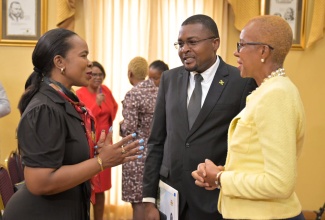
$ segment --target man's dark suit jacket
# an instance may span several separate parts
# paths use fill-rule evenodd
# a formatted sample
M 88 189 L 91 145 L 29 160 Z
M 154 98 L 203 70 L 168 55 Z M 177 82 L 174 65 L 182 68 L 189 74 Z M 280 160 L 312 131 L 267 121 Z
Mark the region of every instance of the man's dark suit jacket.
M 211 160 L 217 165 L 224 165 L 227 152 L 227 133 L 230 122 L 244 107 L 246 102 L 246 96 L 257 87 L 253 79 L 242 79 L 238 69 L 227 64 L 219 57 L 220 63 L 201 110 L 190 131 L 189 128 L 187 110 L 187 93 L 189 77 L 189 73 L 183 66 L 164 72 L 161 78 L 154 116 L 152 124 L 151 134 L 148 141 L 148 155 L 146 159 L 143 183 L 143 198 L 150 197 L 157 198 L 157 194 L 158 184 L 160 179 L 173 187 L 179 191 L 180 199 L 179 211 L 181 214 L 187 202 L 190 219 L 204 219 L 206 220 L 222 218 L 217 209 L 217 205 L 219 193 L 218 189 L 212 191 L 196 186 L 192 177 L 191 172 L 197 169 L 197 165 L 203 162 L 207 158 Z

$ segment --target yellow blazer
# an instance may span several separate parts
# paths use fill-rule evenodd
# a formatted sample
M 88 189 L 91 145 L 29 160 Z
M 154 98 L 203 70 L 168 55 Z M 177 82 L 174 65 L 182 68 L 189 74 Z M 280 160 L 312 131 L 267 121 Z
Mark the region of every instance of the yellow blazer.
M 221 183 L 222 187 L 219 197 L 218 209 L 222 214 L 224 218 L 231 219 L 276 219 L 293 217 L 297 215 L 301 212 L 301 205 L 294 191 L 296 182 L 297 172 L 297 159 L 302 149 L 305 130 L 305 117 L 303 105 L 298 90 L 288 77 L 278 76 L 267 80 L 250 95 L 247 97 L 246 106 L 231 122 L 228 132 L 228 151 L 225 168 L 225 172 L 221 176 Z

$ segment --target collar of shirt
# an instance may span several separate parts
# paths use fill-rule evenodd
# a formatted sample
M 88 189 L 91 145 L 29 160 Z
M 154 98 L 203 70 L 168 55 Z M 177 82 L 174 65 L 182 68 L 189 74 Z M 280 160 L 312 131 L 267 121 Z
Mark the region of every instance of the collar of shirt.
M 201 73 L 202 78 L 203 76 L 203 81 L 201 82 L 202 88 L 202 99 L 201 106 L 202 106 L 204 102 L 215 75 L 220 63 L 220 60 L 218 56 L 215 62 L 210 68 L 205 71 Z M 195 84 L 194 75 L 198 72 L 190 72 L 189 79 L 187 94 L 188 94 L 187 99 L 187 105 L 189 102 L 190 98 L 195 86 Z

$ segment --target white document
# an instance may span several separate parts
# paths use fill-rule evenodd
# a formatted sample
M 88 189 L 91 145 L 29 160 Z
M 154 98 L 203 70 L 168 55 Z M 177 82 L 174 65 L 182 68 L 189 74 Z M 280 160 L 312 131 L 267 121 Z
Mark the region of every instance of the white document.
M 166 218 L 164 219 L 171 220 L 178 220 L 178 216 L 179 210 L 178 211 L 179 203 L 179 198 L 178 191 L 167 184 L 160 180 L 159 183 L 160 194 L 159 201 L 159 211 L 166 215 Z

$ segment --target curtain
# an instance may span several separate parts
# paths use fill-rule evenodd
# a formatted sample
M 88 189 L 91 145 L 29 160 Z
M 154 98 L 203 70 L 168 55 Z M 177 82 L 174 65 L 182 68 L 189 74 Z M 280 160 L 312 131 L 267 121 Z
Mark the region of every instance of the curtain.
M 68 29 L 74 31 L 75 19 L 75 0 L 57 0 L 58 7 L 57 8 L 57 27 L 62 28 Z
M 234 12 L 235 18 L 235 22 L 234 26 L 235 26 L 237 30 L 241 31 L 243 28 L 251 18 L 260 15 L 260 4 L 261 0 L 245 0 L 247 1 L 239 0 L 228 0 L 228 2 L 231 6 Z
M 147 59 L 149 63 L 157 59 L 161 59 L 165 62 L 172 68 L 182 65 L 173 43 L 177 41 L 178 36 L 178 32 L 182 22 L 188 17 L 195 14 L 206 14 L 213 18 L 217 23 L 221 40 L 221 45 L 217 53 L 225 58 L 227 54 L 225 50 L 227 43 L 227 12 L 228 10 L 226 0 L 94 0 L 84 0 L 85 26 L 85 39 L 88 43 L 90 54 L 90 59 L 98 61 L 103 64 L 106 71 L 106 77 L 104 82 L 111 90 L 119 105 L 118 113 L 113 124 L 114 142 L 120 140 L 119 133 L 119 122 L 123 119 L 121 115 L 121 102 L 124 98 L 125 93 L 132 88 L 127 77 L 127 69 L 129 61 L 136 56 L 141 56 Z M 132 212 L 130 204 L 121 201 L 121 166 L 112 169 L 112 188 L 107 194 L 107 207 L 105 211 L 106 219 L 132 219 Z
M 312 19 L 311 28 L 307 45 L 307 48 L 311 46 L 316 42 L 324 37 L 325 23 L 325 1 L 323 0 L 315 0 L 314 2 Z

